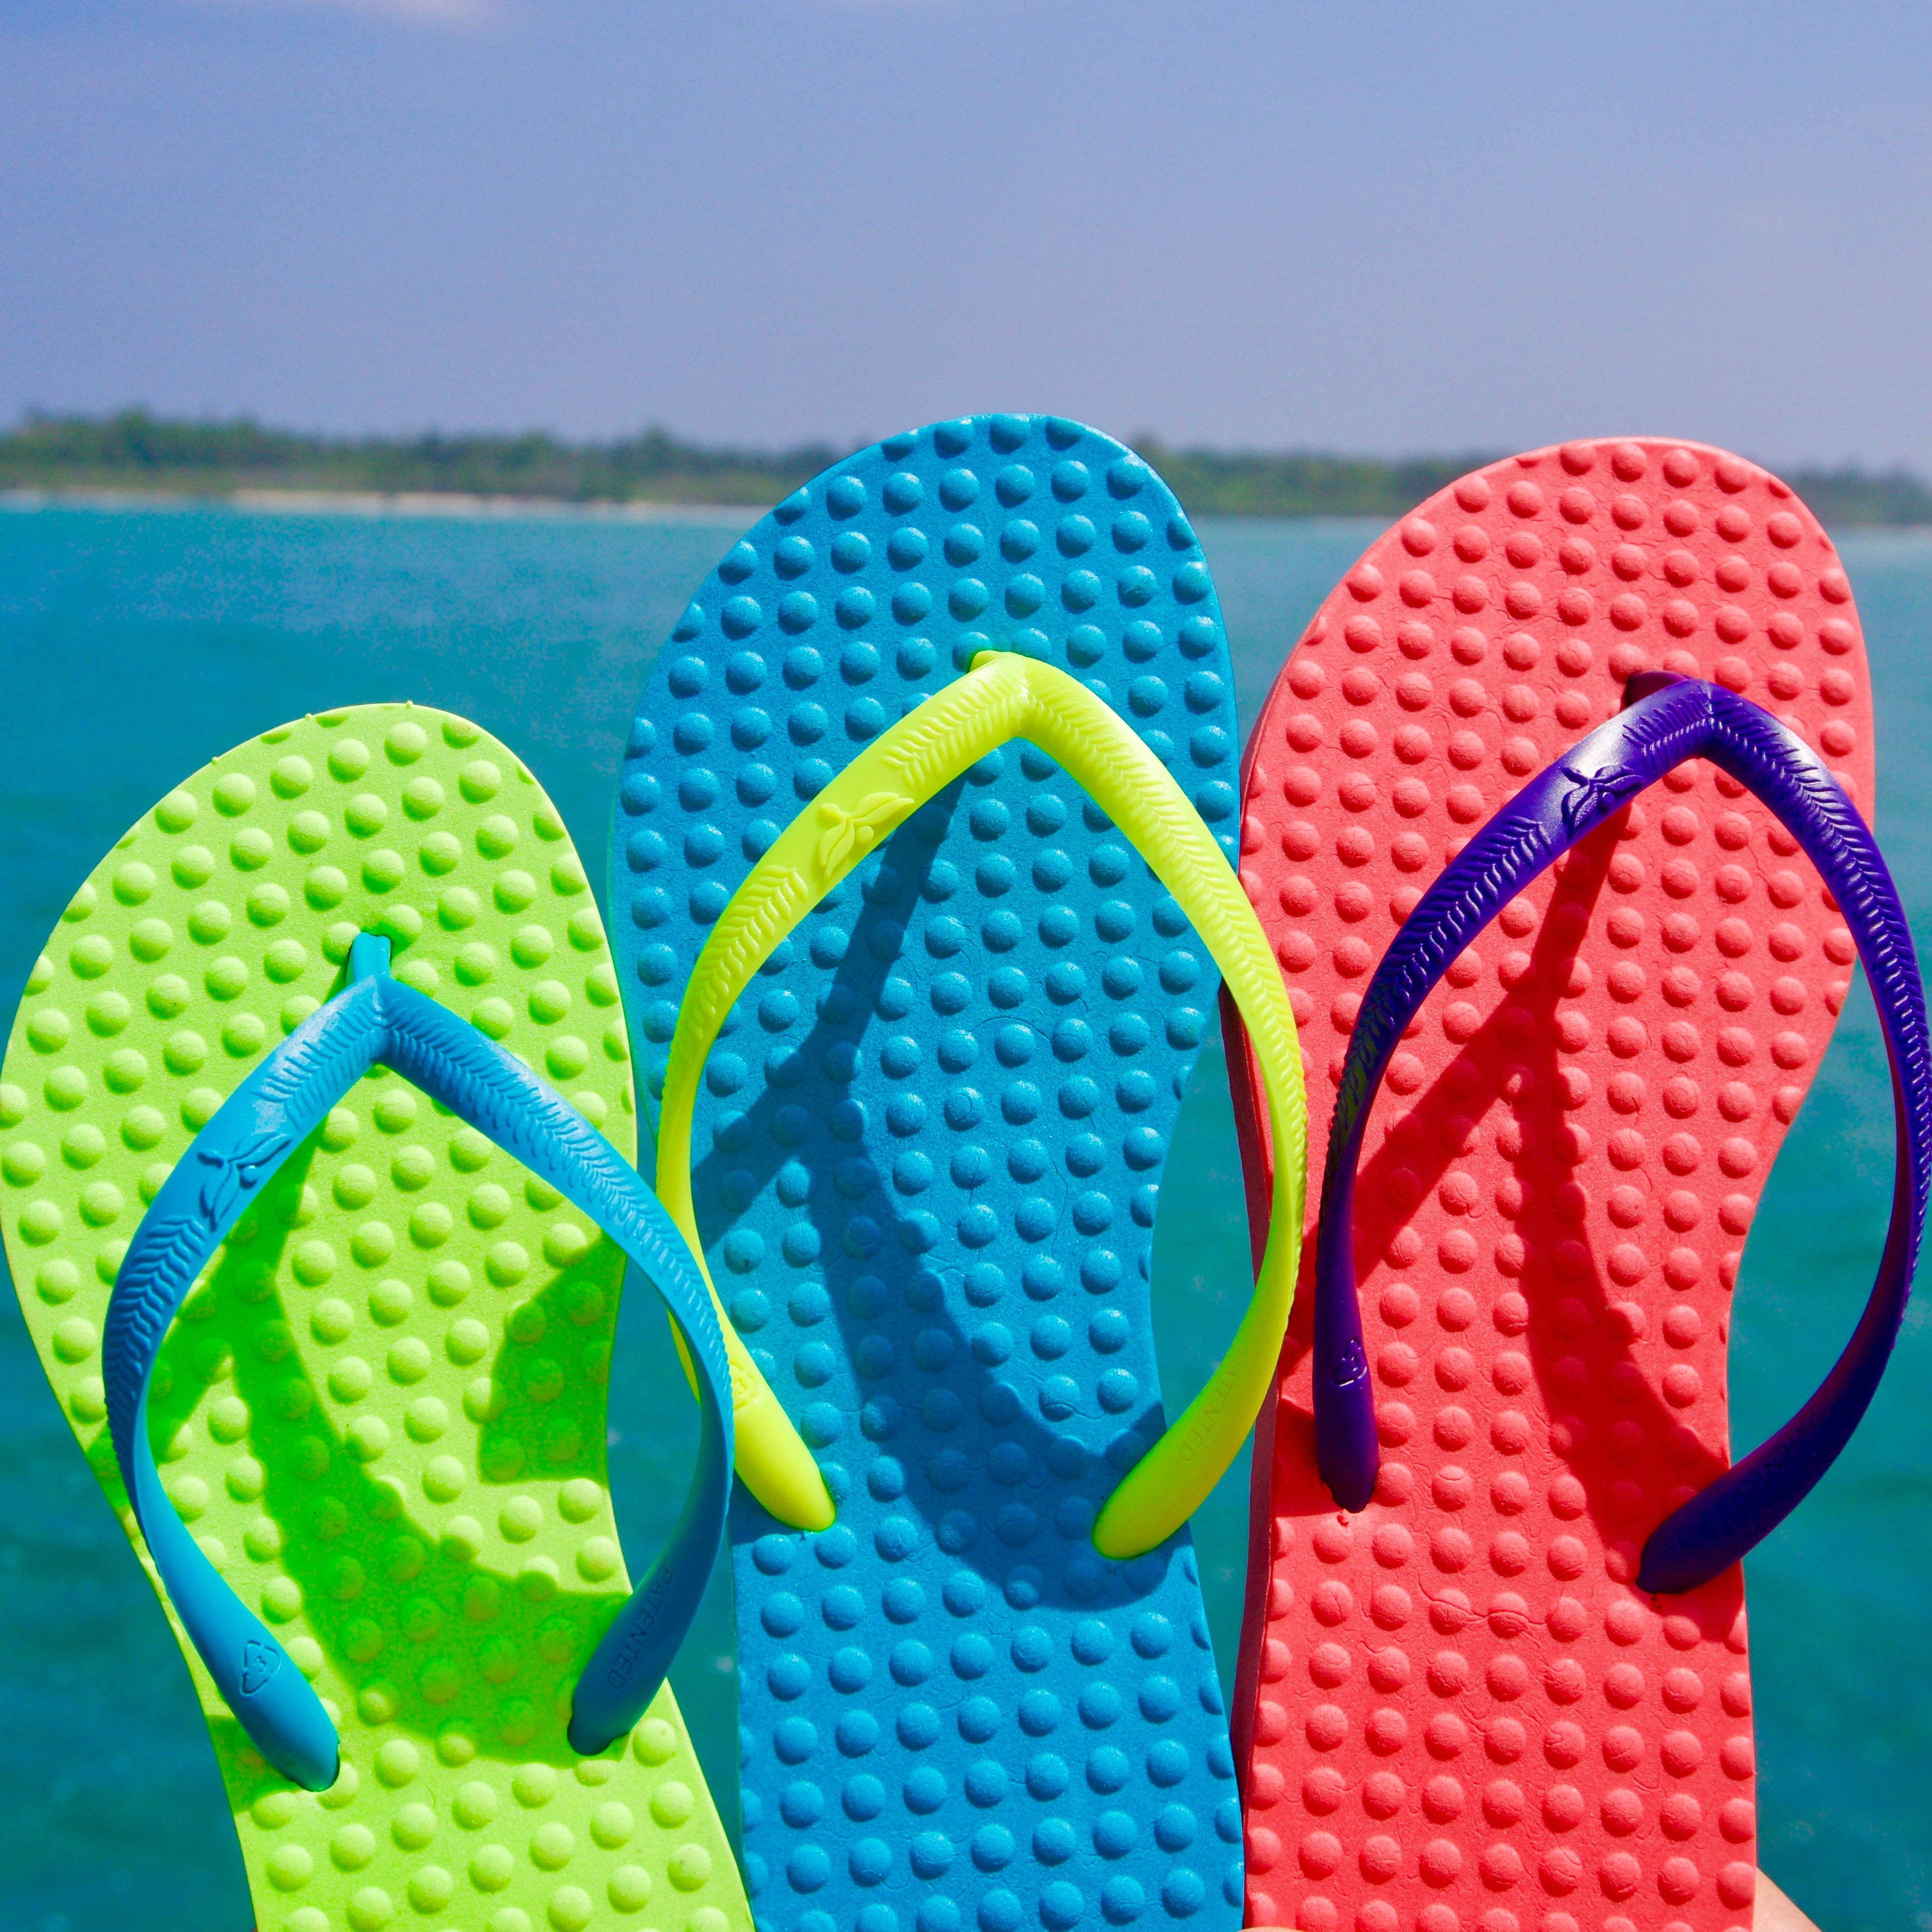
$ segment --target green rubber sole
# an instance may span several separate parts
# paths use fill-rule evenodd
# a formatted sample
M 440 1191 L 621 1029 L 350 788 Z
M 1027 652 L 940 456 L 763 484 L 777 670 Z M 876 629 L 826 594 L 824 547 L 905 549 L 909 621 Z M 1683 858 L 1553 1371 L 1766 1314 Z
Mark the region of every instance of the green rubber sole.
M 580 1760 L 564 1736 L 576 1674 L 629 1590 L 605 1479 L 606 1387 L 622 1270 L 620 1252 L 508 1155 L 380 1068 L 335 1109 L 219 1248 L 164 1342 L 151 1388 L 151 1437 L 170 1496 L 226 1580 L 276 1629 L 340 1730 L 344 1768 L 327 1793 L 301 1792 L 263 1764 L 183 1640 L 233 1813 L 262 1932 L 578 1932 L 604 1926 L 742 1932 L 751 1920 L 735 1864 L 668 1686 L 628 1739 Z M 174 790 L 122 839 L 75 896 L 30 978 L 0 1070 L 0 1214 L 15 1288 L 53 1390 L 150 1576 L 107 1435 L 99 1346 L 112 1280 L 146 1204 L 200 1126 L 268 1048 L 331 996 L 358 930 L 390 937 L 396 976 L 464 1016 L 553 1082 L 632 1161 L 634 1106 L 618 983 L 585 873 L 554 806 L 512 754 L 472 724 L 434 710 L 375 705 L 304 719 L 233 750 Z

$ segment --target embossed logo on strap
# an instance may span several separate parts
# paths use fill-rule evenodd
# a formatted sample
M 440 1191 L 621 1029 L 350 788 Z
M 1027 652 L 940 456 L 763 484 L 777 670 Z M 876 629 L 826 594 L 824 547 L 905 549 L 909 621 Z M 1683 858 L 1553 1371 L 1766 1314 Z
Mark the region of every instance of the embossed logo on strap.
M 1575 836 L 1582 826 L 1608 815 L 1642 789 L 1645 782 L 1642 774 L 1626 767 L 1616 767 L 1592 775 L 1567 765 L 1562 767 L 1564 776 L 1572 780 L 1576 788 L 1564 795 L 1562 805 L 1562 816 L 1566 832 Z
M 278 1672 L 284 1658 L 280 1648 L 254 1637 L 245 1640 L 242 1649 L 241 1687 L 244 1694 L 252 1696 L 259 1692 Z
M 1346 1342 L 1330 1373 L 1331 1385 L 1340 1388 L 1366 1382 L 1369 1370 L 1360 1340 L 1352 1337 Z
M 291 1144 L 289 1136 L 264 1135 L 248 1145 L 228 1154 L 204 1148 L 196 1148 L 197 1160 L 212 1171 L 205 1180 L 199 1198 L 199 1210 L 205 1223 L 212 1230 L 220 1226 L 230 1216 L 237 1195 L 252 1192 L 260 1184 L 266 1170 L 271 1169 Z
M 819 805 L 818 817 L 824 826 L 814 853 L 814 863 L 821 876 L 829 878 L 840 869 L 855 851 L 862 856 L 913 807 L 914 800 L 896 792 L 879 790 L 864 796 L 848 810 L 834 800 L 826 800 Z

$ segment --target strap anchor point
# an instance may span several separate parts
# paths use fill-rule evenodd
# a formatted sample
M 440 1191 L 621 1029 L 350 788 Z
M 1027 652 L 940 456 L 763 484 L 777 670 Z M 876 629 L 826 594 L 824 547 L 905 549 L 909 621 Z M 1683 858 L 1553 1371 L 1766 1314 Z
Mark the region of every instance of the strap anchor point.
M 385 976 L 388 973 L 392 955 L 392 943 L 388 936 L 380 933 L 364 932 L 358 934 L 352 943 L 348 966 L 348 982 L 352 984 L 364 980 Z

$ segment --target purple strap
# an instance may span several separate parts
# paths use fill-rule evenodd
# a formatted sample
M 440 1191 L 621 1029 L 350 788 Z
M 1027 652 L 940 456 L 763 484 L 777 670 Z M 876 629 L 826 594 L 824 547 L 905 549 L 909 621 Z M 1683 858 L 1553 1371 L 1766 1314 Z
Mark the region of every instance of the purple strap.
M 1317 1239 L 1313 1327 L 1315 1421 L 1318 1468 L 1342 1508 L 1359 1511 L 1372 1493 L 1380 1462 L 1372 1390 L 1365 1355 L 1352 1247 L 1353 1196 L 1364 1133 L 1384 1072 L 1406 1028 L 1443 973 L 1498 910 L 1560 856 L 1668 772 L 1691 757 L 1703 757 L 1750 789 L 1798 840 L 1841 909 L 1870 983 L 1892 1066 L 1898 1146 L 1891 1224 L 1880 1265 L 1864 1313 L 1838 1362 L 1804 1407 L 1772 1437 L 1658 1525 L 1646 1545 L 1637 1582 L 1650 1592 L 1686 1591 L 1709 1579 L 1754 1546 L 1802 1500 L 1840 1452 L 1867 1409 L 1894 1345 L 1909 1294 L 1924 1220 L 1932 1148 L 1932 1070 L 1924 994 L 1904 912 L 1871 834 L 1838 782 L 1802 740 L 1761 708 L 1712 683 L 1648 672 L 1629 681 L 1623 710 L 1528 783 L 1486 823 L 1424 896 L 1378 966 L 1354 1025 L 1331 1124 Z

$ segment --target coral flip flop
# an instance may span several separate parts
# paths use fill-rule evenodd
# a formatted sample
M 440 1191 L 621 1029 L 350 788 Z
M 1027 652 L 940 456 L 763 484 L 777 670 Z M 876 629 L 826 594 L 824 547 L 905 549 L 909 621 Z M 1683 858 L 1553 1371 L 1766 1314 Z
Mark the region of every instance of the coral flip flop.
M 1733 456 L 1668 442 L 1618 442 L 1538 452 L 1462 478 L 1374 544 L 1324 607 L 1286 666 L 1251 739 L 1244 783 L 1244 879 L 1271 932 L 1313 1056 L 1334 1091 L 1310 1319 L 1288 1344 L 1256 1462 L 1253 1562 L 1235 1726 L 1247 1804 L 1250 1922 L 1368 1932 L 1748 1928 L 1755 1882 L 1750 1695 L 1740 1556 L 1802 1497 L 1856 1425 L 1891 1348 L 1918 1247 L 1932 1118 L 1922 994 L 1898 901 L 1856 808 L 1872 799 L 1871 703 L 1850 593 L 1828 539 L 1784 484 Z M 1817 1397 L 1766 1446 L 1730 1469 L 1724 1360 L 1730 1294 L 1756 1198 L 1862 956 L 1877 998 L 1899 1094 L 1900 1154 L 1892 1236 L 1865 1320 Z M 1266 1170 L 1255 1087 L 1232 1055 L 1252 1198 Z
M 748 1922 L 734 1868 L 663 1676 L 722 1542 L 731 1444 L 723 1338 L 686 1246 L 620 1154 L 633 1137 L 625 1035 L 601 922 L 555 808 L 508 752 L 462 719 L 405 706 L 370 706 L 301 721 L 233 750 L 176 788 L 123 838 L 75 896 L 30 979 L 0 1072 L 6 1255 L 30 1330 L 56 1393 L 166 1606 L 203 1701 L 263 1932 L 373 1932 L 400 1916 L 495 1932 L 638 1924 L 646 1909 L 719 1932 Z M 628 1590 L 604 1481 L 604 1384 L 626 1255 L 673 1310 L 704 1398 L 700 1460 L 683 1516 L 635 1594 Z M 568 1104 L 530 1069 L 570 1086 Z
M 645 989 L 635 1050 L 658 1118 L 659 1192 L 713 1268 L 732 1322 L 740 1496 L 733 1507 L 746 1868 L 760 1924 L 785 1932 L 1060 1932 L 1079 1923 L 1238 1922 L 1240 1832 L 1224 1716 L 1185 1519 L 1236 1451 L 1271 1376 L 1297 1265 L 1303 1152 L 1299 1062 L 1281 980 L 1231 870 L 1235 714 L 1223 634 L 1198 544 L 1166 488 L 1118 443 L 1058 419 L 995 416 L 940 424 L 867 449 L 798 492 L 732 550 L 673 633 L 638 708 L 615 830 L 612 886 L 620 952 Z M 1202 1396 L 1166 1430 L 1150 1333 L 1148 1275 L 1159 1174 L 1220 970 L 1250 1016 L 1276 1132 L 1276 1242 L 1238 1341 Z

